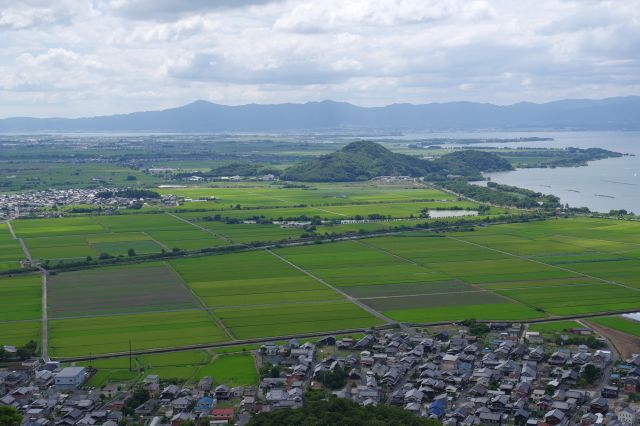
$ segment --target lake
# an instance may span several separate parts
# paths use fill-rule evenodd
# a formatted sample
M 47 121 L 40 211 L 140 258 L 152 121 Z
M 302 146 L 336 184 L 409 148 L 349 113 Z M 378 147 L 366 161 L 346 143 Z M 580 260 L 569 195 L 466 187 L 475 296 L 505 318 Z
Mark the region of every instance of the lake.
M 640 132 L 552 132 L 467 132 L 433 133 L 417 135 L 407 135 L 407 140 L 411 137 L 434 138 L 438 137 L 459 138 L 492 138 L 535 137 L 551 137 L 554 141 L 542 141 L 521 143 L 483 144 L 481 146 L 514 147 L 550 147 L 554 148 L 573 147 L 585 148 L 594 147 L 635 155 L 631 156 L 595 161 L 584 167 L 534 169 L 519 169 L 515 171 L 485 174 L 494 182 L 521 187 L 558 196 L 562 202 L 574 207 L 586 206 L 593 211 L 606 212 L 612 209 L 626 209 L 640 214 Z M 481 145 L 467 145 L 470 150 Z

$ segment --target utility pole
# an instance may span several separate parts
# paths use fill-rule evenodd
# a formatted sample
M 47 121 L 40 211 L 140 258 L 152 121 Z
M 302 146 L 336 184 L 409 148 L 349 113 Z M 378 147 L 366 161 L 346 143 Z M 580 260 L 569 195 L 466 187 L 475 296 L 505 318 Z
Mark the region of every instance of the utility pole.
M 131 340 L 129 340 L 129 370 L 131 373 L 132 369 L 132 355 Z

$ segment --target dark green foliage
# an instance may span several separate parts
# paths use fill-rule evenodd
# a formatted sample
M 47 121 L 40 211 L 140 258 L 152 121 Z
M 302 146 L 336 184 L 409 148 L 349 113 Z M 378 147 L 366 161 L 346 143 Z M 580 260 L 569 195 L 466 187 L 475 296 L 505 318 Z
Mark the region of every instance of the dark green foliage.
M 489 326 L 483 323 L 479 323 L 474 319 L 468 319 L 460 323 L 469 328 L 469 333 L 474 336 L 482 336 L 488 334 L 490 330 Z
M 437 164 L 407 155 L 393 153 L 381 145 L 370 141 L 360 141 L 351 143 L 340 150 L 331 154 L 308 160 L 288 168 L 285 172 L 283 177 L 288 180 L 300 181 L 323 182 L 358 181 L 367 180 L 378 176 L 401 175 L 419 177 L 442 172 L 443 168 Z
M 558 196 L 548 195 L 521 188 L 489 182 L 486 187 L 478 185 L 470 184 L 461 179 L 441 183 L 442 186 L 452 191 L 470 198 L 476 201 L 490 203 L 495 205 L 510 206 L 521 208 L 538 208 L 553 209 L 561 207 Z
M 23 417 L 17 410 L 16 408 L 9 406 L 0 406 L 0 425 L 7 426 L 17 426 L 21 425 Z
M 23 346 L 17 348 L 15 355 L 4 350 L 0 342 L 0 361 L 20 360 L 21 361 L 27 360 L 35 355 L 37 348 L 37 343 L 31 339 L 28 343 Z
M 95 197 L 106 199 L 116 197 L 136 199 L 142 198 L 145 199 L 158 199 L 161 197 L 159 193 L 151 190 L 141 189 L 124 189 L 115 192 L 111 191 L 102 191 L 97 193 Z
M 582 378 L 586 383 L 591 385 L 592 384 L 598 379 L 601 374 L 601 373 L 600 369 L 599 369 L 592 364 L 587 364 L 584 369 L 582 373 Z
M 308 391 L 305 395 L 304 407 L 298 409 L 282 410 L 259 414 L 253 417 L 249 423 L 250 426 L 286 426 L 290 425 L 321 426 L 357 426 L 361 425 L 374 426 L 436 426 L 441 424 L 437 421 L 421 418 L 400 408 L 383 404 L 376 406 L 363 407 L 350 400 L 338 398 L 321 391 Z
M 347 374 L 342 368 L 338 367 L 331 371 L 323 371 L 317 374 L 316 379 L 326 387 L 333 390 L 340 389 L 344 387 L 346 382 Z
M 511 163 L 492 152 L 473 150 L 462 150 L 445 155 L 434 161 L 443 166 L 450 174 L 465 176 L 472 176 L 476 175 L 480 176 L 480 172 L 485 172 L 508 171 L 513 170 Z
M 563 341 L 560 335 L 556 335 L 555 343 L 559 345 L 585 345 L 593 349 L 603 349 L 607 347 L 606 343 L 592 336 L 582 337 L 584 336 L 570 336 Z
M 128 414 L 132 414 L 136 408 L 144 403 L 149 400 L 150 396 L 148 391 L 139 385 L 134 391 L 130 399 L 127 400 L 126 404 L 123 409 L 123 413 Z
M 234 163 L 227 165 L 218 167 L 205 174 L 205 176 L 217 177 L 222 176 L 233 176 L 237 175 L 242 176 L 260 176 L 268 174 L 272 174 L 276 176 L 280 176 L 281 170 L 274 167 L 259 164 L 245 163 Z

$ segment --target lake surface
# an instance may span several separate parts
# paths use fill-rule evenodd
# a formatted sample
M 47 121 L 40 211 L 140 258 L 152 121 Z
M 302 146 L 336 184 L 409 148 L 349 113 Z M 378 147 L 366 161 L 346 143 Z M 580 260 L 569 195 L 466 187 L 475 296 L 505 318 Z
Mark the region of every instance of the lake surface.
M 517 186 L 541 192 L 557 195 L 562 202 L 574 207 L 586 206 L 593 211 L 606 212 L 612 209 L 624 209 L 640 214 L 640 132 L 551 132 L 469 132 L 435 133 L 416 135 L 407 135 L 407 139 L 419 137 L 428 138 L 444 137 L 453 138 L 501 138 L 524 137 L 552 137 L 554 141 L 545 141 L 518 143 L 467 145 L 469 149 L 479 146 L 518 147 L 550 147 L 554 148 L 573 147 L 585 148 L 594 147 L 635 155 L 631 156 L 595 161 L 584 167 L 533 169 L 519 169 L 515 171 L 485 174 L 497 183 Z

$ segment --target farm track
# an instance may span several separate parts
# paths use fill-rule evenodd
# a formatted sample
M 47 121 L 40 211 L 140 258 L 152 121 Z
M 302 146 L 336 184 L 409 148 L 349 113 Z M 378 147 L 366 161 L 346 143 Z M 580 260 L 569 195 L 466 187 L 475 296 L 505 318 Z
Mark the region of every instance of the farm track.
M 47 362 L 51 359 L 48 354 L 48 313 L 47 290 L 47 279 L 48 271 L 39 265 L 37 267 L 41 273 L 41 285 L 42 289 L 41 304 L 41 346 L 40 344 L 41 352 L 41 356 L 44 361 Z
M 190 345 L 178 347 L 150 349 L 146 350 L 136 350 L 131 352 L 132 355 L 139 355 L 163 353 L 178 352 L 201 349 L 213 349 L 255 344 L 268 343 L 276 341 L 286 341 L 294 338 L 300 339 L 333 336 L 337 336 L 370 331 L 370 328 L 358 328 L 356 329 L 347 329 L 313 333 L 307 333 L 279 336 L 250 339 L 238 340 L 220 343 L 202 344 Z M 569 320 L 575 320 L 609 316 L 614 315 L 637 312 L 637 309 L 622 311 L 615 311 L 548 318 L 528 320 L 512 321 L 507 321 L 514 324 L 533 324 L 546 323 Z M 128 356 L 129 352 L 119 352 L 87 356 L 71 357 L 61 357 L 55 359 L 62 362 L 73 362 L 113 358 Z M 454 321 L 449 321 L 425 323 L 406 323 L 405 325 L 411 327 L 429 327 L 454 325 L 459 324 L 462 319 Z M 385 330 L 397 328 L 395 324 L 389 324 L 375 327 L 376 330 Z M 490 323 L 496 321 L 486 320 L 478 320 L 479 323 Z
M 293 263 L 269 249 L 265 250 L 272 255 L 322 284 L 332 290 L 340 294 L 352 303 L 358 306 L 388 324 L 398 324 L 395 320 L 387 317 L 381 313 L 367 305 L 361 302 L 357 299 L 332 285 L 308 271 Z

